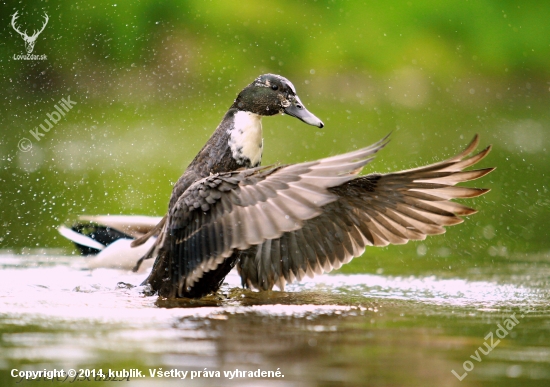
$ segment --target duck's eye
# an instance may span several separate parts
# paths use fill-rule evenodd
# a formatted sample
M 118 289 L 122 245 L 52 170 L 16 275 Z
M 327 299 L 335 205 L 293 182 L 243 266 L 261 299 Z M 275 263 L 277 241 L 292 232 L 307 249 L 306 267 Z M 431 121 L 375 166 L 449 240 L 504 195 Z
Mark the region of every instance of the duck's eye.
M 272 90 L 278 90 L 278 85 L 274 84 L 271 85 Z

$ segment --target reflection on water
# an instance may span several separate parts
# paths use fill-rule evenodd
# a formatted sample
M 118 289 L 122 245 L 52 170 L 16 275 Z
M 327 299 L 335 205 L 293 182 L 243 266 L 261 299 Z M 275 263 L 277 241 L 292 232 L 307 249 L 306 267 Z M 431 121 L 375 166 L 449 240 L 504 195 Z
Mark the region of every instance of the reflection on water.
M 511 275 L 495 281 L 489 273 L 476 273 L 473 280 L 426 277 L 392 277 L 381 275 L 326 275 L 289 286 L 286 292 L 253 292 L 240 289 L 239 276 L 230 274 L 220 294 L 198 301 L 181 300 L 171 301 L 148 295 L 139 284 L 145 276 L 108 269 L 88 271 L 83 257 L 24 256 L 0 254 L 0 385 L 15 385 L 18 380 L 10 376 L 11 369 L 30 370 L 65 368 L 139 369 L 145 378 L 130 378 L 129 385 L 150 385 L 149 369 L 192 371 L 220 371 L 220 377 L 185 380 L 186 385 L 315 386 L 361 385 L 384 386 L 416 385 L 424 386 L 483 385 L 548 385 L 550 378 L 549 311 L 548 270 L 540 263 L 523 273 L 510 266 Z M 488 355 L 471 360 L 487 333 L 497 330 L 497 325 L 524 306 L 529 306 L 529 312 Z M 285 378 L 224 377 L 223 371 L 280 371 Z M 451 373 L 464 374 L 464 361 L 471 361 L 474 367 L 461 382 Z M 154 378 L 155 384 L 183 384 L 179 378 Z M 43 385 L 57 385 L 44 380 Z

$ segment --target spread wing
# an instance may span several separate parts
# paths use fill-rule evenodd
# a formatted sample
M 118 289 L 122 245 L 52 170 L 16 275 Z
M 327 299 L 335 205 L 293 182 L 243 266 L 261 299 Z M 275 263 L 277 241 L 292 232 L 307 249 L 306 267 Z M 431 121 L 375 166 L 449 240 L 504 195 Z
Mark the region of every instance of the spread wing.
M 278 167 L 268 167 L 216 174 L 195 183 L 183 194 L 169 212 L 165 229 L 169 236 L 165 245 L 168 250 L 166 268 L 171 274 L 173 290 L 180 296 L 207 272 L 214 270 L 237 250 L 246 250 L 267 240 L 279 238 L 286 232 L 298 230 L 303 227 L 305 221 L 316 217 L 323 213 L 323 206 L 338 200 L 338 194 L 329 190 L 352 180 L 359 172 L 387 142 L 387 138 L 371 146 L 345 154 L 310 162 Z
M 117 215 L 104 215 L 90 216 L 84 215 L 79 217 L 79 224 L 86 224 L 83 222 L 89 222 L 117 230 L 132 237 L 140 237 L 152 230 L 156 229 L 156 227 L 162 219 L 161 217 L 139 216 L 131 215 L 133 216 Z
M 461 153 L 450 159 L 423 167 L 385 175 L 373 174 L 357 178 L 327 190 L 338 198 L 323 206 L 321 215 L 306 220 L 301 228 L 284 234 L 279 238 L 269 239 L 241 253 L 238 268 L 244 285 L 265 290 L 272 289 L 275 284 L 282 290 L 285 284 L 301 279 L 305 275 L 311 276 L 336 269 L 363 253 L 366 246 L 385 246 L 389 244 L 403 244 L 411 240 L 423 240 L 428 235 L 445 233 L 444 227 L 463 222 L 460 216 L 471 215 L 477 211 L 449 199 L 478 197 L 490 190 L 484 189 L 453 186 L 458 183 L 477 179 L 491 172 L 494 168 L 466 171 L 462 170 L 477 163 L 489 153 L 490 147 L 471 157 L 466 158 L 478 145 L 477 135 L 470 145 Z

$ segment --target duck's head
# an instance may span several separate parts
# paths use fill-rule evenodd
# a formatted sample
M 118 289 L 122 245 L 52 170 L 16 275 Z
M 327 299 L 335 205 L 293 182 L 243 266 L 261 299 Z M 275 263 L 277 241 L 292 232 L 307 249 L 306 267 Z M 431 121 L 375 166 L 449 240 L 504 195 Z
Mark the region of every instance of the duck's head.
M 265 74 L 260 76 L 253 82 L 241 91 L 235 101 L 232 107 L 236 108 L 241 111 L 245 111 L 257 114 L 263 116 L 270 116 L 282 113 L 295 117 L 308 124 L 322 128 L 324 125 L 322 121 L 306 109 L 296 93 L 294 85 L 288 80 L 280 75 L 270 74 Z

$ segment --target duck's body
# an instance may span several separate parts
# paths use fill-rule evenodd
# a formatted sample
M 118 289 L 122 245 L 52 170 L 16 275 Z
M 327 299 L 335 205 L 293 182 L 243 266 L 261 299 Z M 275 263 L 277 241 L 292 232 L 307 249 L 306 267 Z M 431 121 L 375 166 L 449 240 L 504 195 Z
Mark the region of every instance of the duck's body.
M 424 239 L 427 235 L 445 233 L 444 227 L 462 222 L 461 216 L 472 214 L 476 211 L 448 199 L 480 196 L 489 190 L 453 186 L 457 183 L 476 179 L 489 173 L 492 168 L 466 172 L 462 170 L 480 161 L 489 151 L 489 147 L 473 157 L 466 158 L 477 146 L 477 136 L 464 152 L 450 159 L 421 168 L 384 175 L 376 174 L 358 177 L 360 171 L 386 143 L 385 139 L 371 146 L 345 154 L 302 164 L 259 167 L 263 148 L 260 118 L 284 112 L 311 125 L 322 127 L 323 123 L 303 107 L 292 84 L 283 77 L 269 74 L 259 77 L 241 92 L 214 133 L 175 185 L 170 199 L 168 212 L 154 229 L 133 243 L 137 246 L 158 233 L 158 237 L 149 251 L 140 259 L 156 258 L 152 271 L 145 282 L 165 297 L 201 297 L 218 289 L 229 271 L 237 265 L 244 286 L 268 291 L 276 285 L 282 290 L 285 284 L 315 273 L 327 272 L 362 254 L 366 246 L 382 246 Z

